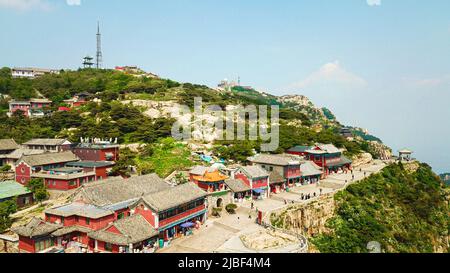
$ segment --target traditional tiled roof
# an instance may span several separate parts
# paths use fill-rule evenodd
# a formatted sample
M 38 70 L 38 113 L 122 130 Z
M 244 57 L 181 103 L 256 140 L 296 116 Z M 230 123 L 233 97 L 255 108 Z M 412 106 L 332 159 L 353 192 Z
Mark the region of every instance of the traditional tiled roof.
M 115 164 L 115 162 L 109 161 L 79 161 L 75 162 L 71 162 L 66 164 L 66 166 L 75 167 L 86 168 L 103 167 L 107 167 L 114 166 Z
M 14 150 L 19 148 L 18 144 L 12 139 L 0 139 L 0 150 Z
M 170 188 L 169 184 L 155 174 L 151 174 L 147 175 L 134 177 L 128 179 L 118 178 L 112 178 L 83 185 L 74 196 L 74 200 L 82 200 L 87 203 L 102 207 L 112 205 L 132 199 L 137 199 L 145 195 Z
M 251 191 L 251 188 L 241 180 L 239 179 L 228 179 L 224 181 L 226 182 L 225 183 L 231 190 L 232 191 L 236 193 Z
M 229 178 L 228 176 L 222 174 L 217 170 L 216 170 L 212 172 L 207 172 L 203 175 L 193 176 L 193 179 L 197 181 L 208 182 L 219 182 Z
M 31 193 L 26 187 L 14 181 L 7 181 L 3 182 L 0 182 L 0 200 L 9 198 L 22 195 Z
M 310 149 L 311 149 L 311 146 L 296 146 L 291 148 L 287 151 L 290 152 L 305 152 Z
M 326 144 L 322 145 L 319 145 L 319 147 L 320 149 L 328 152 L 329 153 L 340 153 L 341 151 L 336 147 L 332 144 Z
M 164 211 L 196 200 L 204 197 L 208 194 L 202 190 L 196 185 L 193 183 L 189 182 L 184 184 L 161 191 L 149 194 L 143 197 L 142 200 L 153 209 L 156 211 Z
M 79 159 L 76 155 L 69 151 L 64 151 L 66 152 L 54 153 L 47 153 L 35 155 L 32 155 L 24 156 L 20 159 L 28 164 L 28 165 L 33 166 L 40 166 L 53 164 L 60 163 L 64 163 L 74 161 L 78 161 Z
M 70 180 L 87 177 L 91 177 L 96 175 L 96 173 L 94 172 L 86 172 L 68 173 L 58 174 L 46 172 L 38 172 L 40 173 L 35 173 L 31 174 L 31 177 L 36 178 L 53 179 L 66 180 Z
M 54 146 L 63 145 L 66 141 L 69 145 L 70 143 L 68 140 L 64 139 L 33 139 L 29 141 L 22 144 L 25 145 L 37 145 Z
M 14 150 L 14 151 L 7 155 L 3 155 L 1 156 L 2 158 L 15 159 L 19 159 L 23 156 L 32 155 L 43 154 L 46 152 L 43 150 L 37 150 L 22 148 L 21 148 Z
M 74 232 L 79 232 L 86 233 L 86 234 L 92 231 L 93 230 L 87 227 L 76 225 L 72 225 L 74 226 L 66 226 L 59 229 L 53 232 L 52 233 L 51 235 L 55 237 L 57 237 L 73 233 Z
M 44 220 L 38 218 L 34 218 L 26 225 L 17 227 L 12 229 L 14 232 L 22 236 L 29 237 L 31 238 L 34 237 L 42 236 L 47 235 L 57 230 L 62 227 L 62 225 L 45 222 Z
M 256 166 L 244 166 L 240 168 L 248 177 L 253 178 L 260 178 L 269 176 L 269 174 L 263 169 L 259 166 L 255 165 Z
M 270 172 L 269 176 L 269 180 L 270 184 L 273 184 L 285 182 L 286 180 L 283 176 L 276 171 L 271 171 L 273 172 Z
M 255 156 L 248 158 L 249 161 L 253 163 L 264 164 L 280 166 L 299 165 L 301 160 L 297 157 L 290 155 L 278 155 L 264 154 L 260 154 Z
M 304 162 L 306 163 L 301 164 L 300 168 L 301 174 L 302 176 L 306 177 L 311 176 L 315 176 L 320 175 L 323 173 L 320 167 L 313 162 L 309 161 Z
M 97 240 L 105 242 L 122 246 L 127 246 L 130 244 L 138 243 L 146 240 L 156 236 L 160 233 L 152 227 L 143 216 L 139 214 L 135 214 L 135 215 L 125 218 L 119 220 L 113 223 L 107 227 L 101 230 L 92 232 L 88 234 L 89 237 Z M 113 225 L 121 234 L 109 232 L 107 230 L 112 227 Z
M 88 217 L 86 218 L 96 219 L 104 217 L 110 215 L 114 213 L 114 211 L 98 207 L 93 205 L 75 202 L 69 204 L 53 208 L 47 209 L 45 213 L 64 217 L 75 216 Z
M 353 161 L 344 156 L 341 156 L 341 157 L 340 161 L 327 164 L 327 167 L 338 167 L 343 166 L 349 164 L 353 163 L 351 162 Z
M 208 167 L 202 166 L 196 166 L 192 168 L 189 172 L 189 173 L 194 175 L 201 176 L 205 174 L 208 170 Z

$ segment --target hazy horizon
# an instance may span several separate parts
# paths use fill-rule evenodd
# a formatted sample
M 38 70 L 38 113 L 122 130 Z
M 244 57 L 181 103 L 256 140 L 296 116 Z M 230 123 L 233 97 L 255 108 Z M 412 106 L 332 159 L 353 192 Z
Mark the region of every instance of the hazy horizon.
M 276 95 L 291 94 L 306 95 L 315 105 L 330 108 L 341 122 L 347 125 L 365 128 L 380 138 L 395 151 L 406 147 L 413 150 L 419 160 L 429 163 L 437 173 L 450 171 L 450 146 L 448 142 L 450 111 L 448 104 L 450 100 L 450 2 L 445 0 L 427 1 L 402 0 L 292 1 L 180 1 L 124 1 L 76 0 L 0 0 L 0 22 L 4 27 L 0 32 L 6 41 L 0 44 L 0 66 L 28 66 L 77 69 L 84 55 L 95 55 L 95 36 L 97 20 L 101 22 L 105 66 L 111 68 L 117 65 L 137 65 L 148 71 L 179 81 L 205 84 L 213 87 L 223 78 L 234 79 L 240 76 L 242 83 Z

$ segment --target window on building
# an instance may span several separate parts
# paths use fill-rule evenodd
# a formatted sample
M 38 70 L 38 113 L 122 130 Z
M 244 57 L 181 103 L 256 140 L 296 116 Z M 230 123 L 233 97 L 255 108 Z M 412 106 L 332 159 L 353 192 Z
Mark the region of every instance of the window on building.
M 109 243 L 105 243 L 105 249 L 106 251 L 110 251 L 111 253 L 112 249 L 112 245 Z
M 90 219 L 88 218 L 86 218 L 86 224 L 89 225 L 90 225 Z
M 123 213 L 119 213 L 117 217 L 119 219 L 123 219 L 124 217 L 124 213 L 122 212 Z

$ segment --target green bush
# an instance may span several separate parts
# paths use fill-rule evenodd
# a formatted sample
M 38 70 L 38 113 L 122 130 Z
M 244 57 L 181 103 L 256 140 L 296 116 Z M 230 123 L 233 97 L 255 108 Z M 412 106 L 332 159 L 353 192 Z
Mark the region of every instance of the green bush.
M 231 214 L 235 214 L 236 213 L 237 205 L 235 204 L 228 204 L 225 209 L 226 209 L 227 212 Z

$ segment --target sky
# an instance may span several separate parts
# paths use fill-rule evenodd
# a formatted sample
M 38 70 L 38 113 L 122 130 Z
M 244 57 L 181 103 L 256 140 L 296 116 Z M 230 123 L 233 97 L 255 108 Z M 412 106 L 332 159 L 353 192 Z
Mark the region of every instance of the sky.
M 330 108 L 342 123 L 367 129 L 396 151 L 405 148 L 413 150 L 417 158 L 430 164 L 436 172 L 450 171 L 450 0 L 290 0 L 85 0 L 0 0 L 0 66 L 28 66 L 75 69 L 81 66 L 81 58 L 87 54 L 95 55 L 96 23 L 101 22 L 104 66 L 111 68 L 117 65 L 137 65 L 146 70 L 177 81 L 205 84 L 213 87 L 224 78 L 232 80 L 240 76 L 242 83 L 276 95 L 295 94 L 307 95 L 317 106 Z

